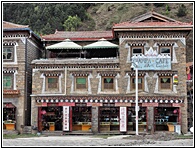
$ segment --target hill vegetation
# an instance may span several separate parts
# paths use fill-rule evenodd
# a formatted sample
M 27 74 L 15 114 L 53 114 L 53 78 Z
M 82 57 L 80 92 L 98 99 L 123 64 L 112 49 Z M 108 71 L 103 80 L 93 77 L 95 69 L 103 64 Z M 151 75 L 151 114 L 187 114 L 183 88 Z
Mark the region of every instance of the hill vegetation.
M 38 35 L 42 34 L 42 35 L 54 33 L 56 29 L 61 31 L 65 30 L 70 31 L 78 30 L 76 31 L 99 30 L 111 30 L 114 23 L 118 23 L 128 21 L 133 18 L 139 15 L 143 14 L 152 10 L 156 12 L 164 15 L 176 20 L 184 22 L 193 22 L 193 3 L 138 3 L 3 3 L 3 20 L 18 24 L 27 25 Z M 192 32 L 187 43 L 189 48 L 192 48 L 193 42 L 192 37 L 193 35 Z

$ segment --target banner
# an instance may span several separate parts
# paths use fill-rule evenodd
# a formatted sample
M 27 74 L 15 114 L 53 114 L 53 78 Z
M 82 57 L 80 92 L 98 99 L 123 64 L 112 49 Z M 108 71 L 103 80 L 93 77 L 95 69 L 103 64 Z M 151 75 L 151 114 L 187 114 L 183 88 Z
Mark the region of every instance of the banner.
M 126 132 L 127 130 L 127 107 L 120 107 L 120 132 Z
M 69 131 L 69 106 L 63 106 L 63 131 Z

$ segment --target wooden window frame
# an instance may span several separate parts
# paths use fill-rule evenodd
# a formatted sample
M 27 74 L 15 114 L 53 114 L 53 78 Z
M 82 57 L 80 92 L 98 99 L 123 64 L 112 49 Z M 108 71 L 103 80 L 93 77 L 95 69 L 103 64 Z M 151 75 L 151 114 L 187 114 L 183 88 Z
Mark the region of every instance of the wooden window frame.
M 140 91 L 144 91 L 144 77 L 138 77 L 138 79 L 142 79 L 142 82 L 140 86 L 138 82 L 138 90 Z M 132 77 L 130 78 L 131 80 L 130 79 L 131 90 L 135 90 L 135 83 L 133 83 L 133 79 L 137 78 L 136 77 Z M 141 89 L 140 87 L 141 85 Z
M 6 76 L 10 76 L 11 78 L 11 86 L 9 88 L 5 88 L 4 86 L 4 82 L 3 83 L 3 88 L 4 90 L 8 90 L 11 89 L 12 90 L 13 89 L 13 85 L 14 81 L 13 82 L 14 77 L 13 74 L 3 74 L 3 77 Z M 4 77 L 3 79 L 3 81 L 4 81 Z
M 14 46 L 4 46 L 3 49 L 3 60 L 5 62 L 13 62 L 14 60 Z M 8 59 L 4 56 L 4 53 L 7 57 L 8 54 L 7 50 L 9 49 L 12 51 L 8 53 L 12 53 L 11 54 L 11 59 Z M 5 49 L 7 51 L 4 52 Z M 5 60 L 4 58 L 5 57 Z
M 135 53 L 133 53 L 133 50 L 136 49 L 141 49 L 141 53 L 136 53 L 138 54 L 144 54 L 144 47 L 140 46 L 135 46 L 131 48 L 131 55 L 132 57 Z
M 87 90 L 88 88 L 88 78 L 86 77 L 75 77 L 75 90 Z M 83 87 L 80 88 L 79 86 L 78 88 L 77 79 L 81 79 L 79 78 L 85 78 L 86 80 L 85 87 L 81 88 Z M 82 85 L 81 84 L 81 86 L 82 86 Z
M 59 83 L 59 77 L 46 77 L 46 89 L 58 89 Z M 49 87 L 49 81 L 48 83 L 49 79 L 56 79 L 56 80 L 55 84 L 56 82 L 56 87 Z
M 168 77 L 160 77 L 159 80 L 160 84 L 159 82 L 159 89 L 162 90 L 172 90 L 172 77 L 166 76 Z M 169 78 L 170 79 L 170 83 L 169 84 L 168 82 L 169 86 L 168 88 L 161 87 L 163 86 L 161 80 L 164 78 Z
M 104 91 L 107 90 L 105 91 L 110 90 L 114 90 L 114 77 L 103 77 L 102 80 L 102 90 Z M 103 84 L 105 84 L 104 81 L 106 79 L 108 79 L 109 78 L 113 79 L 113 83 L 112 88 L 105 88 L 105 85 Z
M 165 54 L 167 53 L 162 53 L 161 50 L 162 48 L 166 48 L 170 49 L 170 52 L 167 54 L 170 54 L 171 59 L 172 57 L 172 46 L 160 46 L 159 49 L 159 53 L 161 54 Z

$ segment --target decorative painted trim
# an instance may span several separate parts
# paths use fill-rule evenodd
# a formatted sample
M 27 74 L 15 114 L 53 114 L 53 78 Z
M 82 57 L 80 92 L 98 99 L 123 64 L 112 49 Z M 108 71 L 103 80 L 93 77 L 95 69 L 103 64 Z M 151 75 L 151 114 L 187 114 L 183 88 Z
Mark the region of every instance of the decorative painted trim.
M 19 68 L 13 67 L 11 68 L 3 68 L 3 73 L 10 73 L 12 74 L 18 71 L 16 70 Z
M 107 77 L 112 76 L 114 76 L 112 77 L 117 76 L 118 73 L 120 73 L 120 71 L 97 71 L 97 73 L 101 74 L 99 75 L 103 77 L 104 76 L 109 76 Z
M 60 64 L 54 65 L 56 64 L 37 64 L 33 65 L 33 68 L 36 69 L 51 69 L 64 68 L 62 69 L 66 68 L 69 69 L 69 68 L 73 69 L 78 68 L 84 68 L 93 69 L 98 68 L 96 69 L 105 68 L 109 68 L 113 69 L 115 68 L 119 68 L 119 63 L 116 63 L 112 64 L 66 64 L 58 65 Z
M 35 97 L 35 101 L 38 103 L 45 103 L 43 102 L 50 103 L 68 102 L 88 103 L 86 102 L 97 103 L 135 103 L 135 96 L 59 96 L 53 97 L 47 96 L 45 97 Z M 139 96 L 138 98 L 138 102 L 141 103 L 184 103 L 184 98 L 182 97 L 170 96 L 166 97 L 158 96 L 149 96 L 151 97 L 145 96 Z
M 6 40 L 4 41 L 3 42 L 3 46 L 18 46 L 18 43 L 16 41 L 12 41 L 8 40 L 10 41 Z
M 69 71 L 71 75 L 72 74 L 74 77 L 83 76 L 87 76 L 91 73 L 93 72 L 91 71 Z
M 137 33 L 131 32 L 132 33 L 128 32 L 122 32 L 124 33 L 119 33 L 119 38 L 132 39 L 140 39 L 153 38 L 157 39 L 158 38 L 162 39 L 167 38 L 181 38 L 181 39 L 185 38 L 187 34 L 186 33 L 186 32 L 178 34 L 180 33 L 178 32 L 155 32 L 157 33 L 149 32 L 138 32 L 140 33 L 136 32 Z

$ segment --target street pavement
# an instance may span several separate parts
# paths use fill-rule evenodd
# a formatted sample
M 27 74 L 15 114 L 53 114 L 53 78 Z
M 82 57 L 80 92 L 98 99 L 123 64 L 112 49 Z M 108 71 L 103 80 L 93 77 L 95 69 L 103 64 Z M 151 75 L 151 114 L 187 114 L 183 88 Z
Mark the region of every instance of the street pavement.
M 192 147 L 193 145 L 193 139 L 170 140 L 168 141 L 160 141 L 149 139 L 132 139 L 130 135 L 125 135 L 109 136 L 108 138 L 104 138 L 100 136 L 92 136 L 80 135 L 78 136 L 67 135 L 63 136 L 55 136 L 41 137 L 43 136 L 27 138 L 7 139 L 3 139 L 3 147 L 36 147 L 40 148 L 45 147 L 65 147 L 67 148 L 76 146 L 77 147 L 92 147 L 94 146 L 103 148 L 104 147 L 109 147 L 116 146 L 114 147 L 139 146 L 160 146 L 158 147 L 165 146 Z

